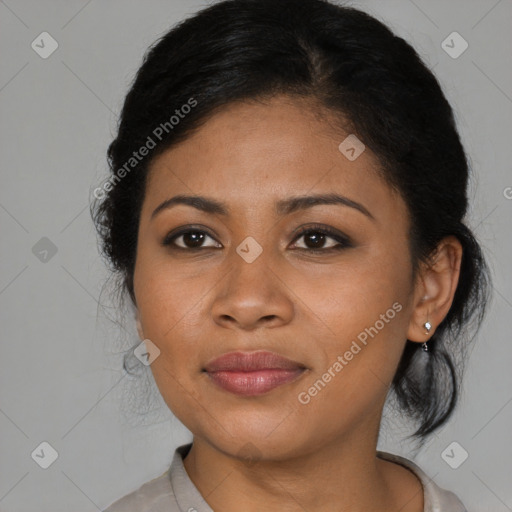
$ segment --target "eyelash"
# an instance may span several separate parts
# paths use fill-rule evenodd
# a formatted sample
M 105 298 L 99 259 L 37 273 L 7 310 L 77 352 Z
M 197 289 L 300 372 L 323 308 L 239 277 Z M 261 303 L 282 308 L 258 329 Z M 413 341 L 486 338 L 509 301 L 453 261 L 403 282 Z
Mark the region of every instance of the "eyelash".
M 340 251 L 347 248 L 354 247 L 349 238 L 335 230 L 327 226 L 319 225 L 310 225 L 300 229 L 293 240 L 295 242 L 305 235 L 314 233 L 324 235 L 335 240 L 339 245 L 325 249 L 299 248 L 294 250 L 305 251 L 311 253 L 329 253 L 333 251 Z M 190 226 L 177 231 L 179 232 L 167 234 L 161 245 L 168 247 L 173 250 L 192 252 L 204 250 L 213 247 L 205 247 L 188 248 L 177 246 L 174 242 L 176 239 L 185 234 L 192 233 L 203 233 L 214 239 L 215 238 L 203 229 Z

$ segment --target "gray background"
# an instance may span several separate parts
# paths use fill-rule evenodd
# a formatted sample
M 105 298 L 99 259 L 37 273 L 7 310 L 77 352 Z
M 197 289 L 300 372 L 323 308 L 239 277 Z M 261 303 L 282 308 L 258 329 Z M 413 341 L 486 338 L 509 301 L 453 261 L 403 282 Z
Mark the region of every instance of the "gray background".
M 0 215 L 1 230 L 0 309 L 2 332 L 0 363 L 0 510 L 4 512 L 95 512 L 167 470 L 174 447 L 190 439 L 188 431 L 170 414 L 162 400 L 135 395 L 142 387 L 120 370 L 122 351 L 138 340 L 131 314 L 124 314 L 122 327 L 109 320 L 117 314 L 108 304 L 108 296 L 99 294 L 107 273 L 97 251 L 95 233 L 87 210 L 92 190 L 107 173 L 105 152 L 114 132 L 123 97 L 148 45 L 175 23 L 204 6 L 204 2 L 185 0 L 122 1 L 0 0 L 0 131 L 1 164 Z M 383 0 L 350 3 L 380 18 L 415 47 L 434 70 L 456 112 L 459 127 L 474 169 L 470 222 L 484 248 L 493 273 L 495 287 L 489 313 L 472 352 L 461 403 L 453 420 L 432 438 L 414 459 L 437 483 L 458 493 L 470 511 L 512 511 L 512 445 L 510 436 L 512 419 L 512 347 L 509 320 L 512 316 L 511 241 L 512 198 L 511 143 L 512 123 L 512 0 L 465 1 Z M 35 463 L 30 454 L 44 440 L 58 451 L 58 459 L 45 471 Z M 30 46 L 42 31 L 48 31 L 60 46 L 48 59 L 42 59 Z M 440 45 L 452 31 L 458 31 L 470 45 L 459 58 L 452 59 Z M 451 442 L 457 441 L 470 455 L 458 469 L 452 469 L 440 455 Z M 389 431 L 383 433 L 379 448 L 412 457 L 409 446 Z M 119 407 L 132 404 L 132 394 L 148 406 L 139 425 L 133 423 L 135 413 L 123 418 Z M 37 249 L 43 236 L 51 240 L 58 252 L 44 256 Z

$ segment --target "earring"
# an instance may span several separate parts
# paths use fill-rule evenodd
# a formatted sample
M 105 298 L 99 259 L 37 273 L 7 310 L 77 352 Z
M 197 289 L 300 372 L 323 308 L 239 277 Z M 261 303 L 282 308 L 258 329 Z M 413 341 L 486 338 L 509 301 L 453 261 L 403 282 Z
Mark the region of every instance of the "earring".
M 424 323 L 425 330 L 426 328 L 425 334 L 429 334 L 432 326 L 428 321 Z M 422 347 L 425 352 L 428 352 L 429 350 L 427 343 L 428 343 L 428 340 L 422 344 Z

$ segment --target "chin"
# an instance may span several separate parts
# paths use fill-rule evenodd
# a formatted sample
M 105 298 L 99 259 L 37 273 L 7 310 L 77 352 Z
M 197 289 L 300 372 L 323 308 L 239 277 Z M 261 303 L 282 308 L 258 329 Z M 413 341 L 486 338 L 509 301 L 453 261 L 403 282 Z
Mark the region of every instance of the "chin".
M 263 422 L 261 414 L 244 414 L 240 412 L 231 417 L 225 415 L 217 418 L 220 425 L 215 422 L 187 426 L 196 436 L 202 439 L 219 451 L 237 459 L 245 460 L 249 463 L 259 460 L 269 460 L 278 461 L 300 456 L 310 451 L 315 443 L 315 436 L 314 432 L 309 433 L 295 421 L 287 423 L 286 415 L 267 417 Z

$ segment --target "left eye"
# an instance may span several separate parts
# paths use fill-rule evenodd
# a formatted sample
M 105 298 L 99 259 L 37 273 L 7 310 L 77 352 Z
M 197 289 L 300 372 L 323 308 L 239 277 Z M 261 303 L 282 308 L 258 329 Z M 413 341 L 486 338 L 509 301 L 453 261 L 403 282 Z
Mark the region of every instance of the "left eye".
M 308 229 L 303 231 L 297 236 L 295 240 L 304 239 L 305 243 L 305 247 L 299 247 L 297 248 L 313 251 L 317 250 L 324 251 L 332 249 L 341 249 L 350 246 L 350 243 L 347 238 L 339 234 L 330 232 L 324 228 L 322 229 Z M 324 247 L 325 242 L 329 239 L 336 243 L 330 245 L 329 247 Z

